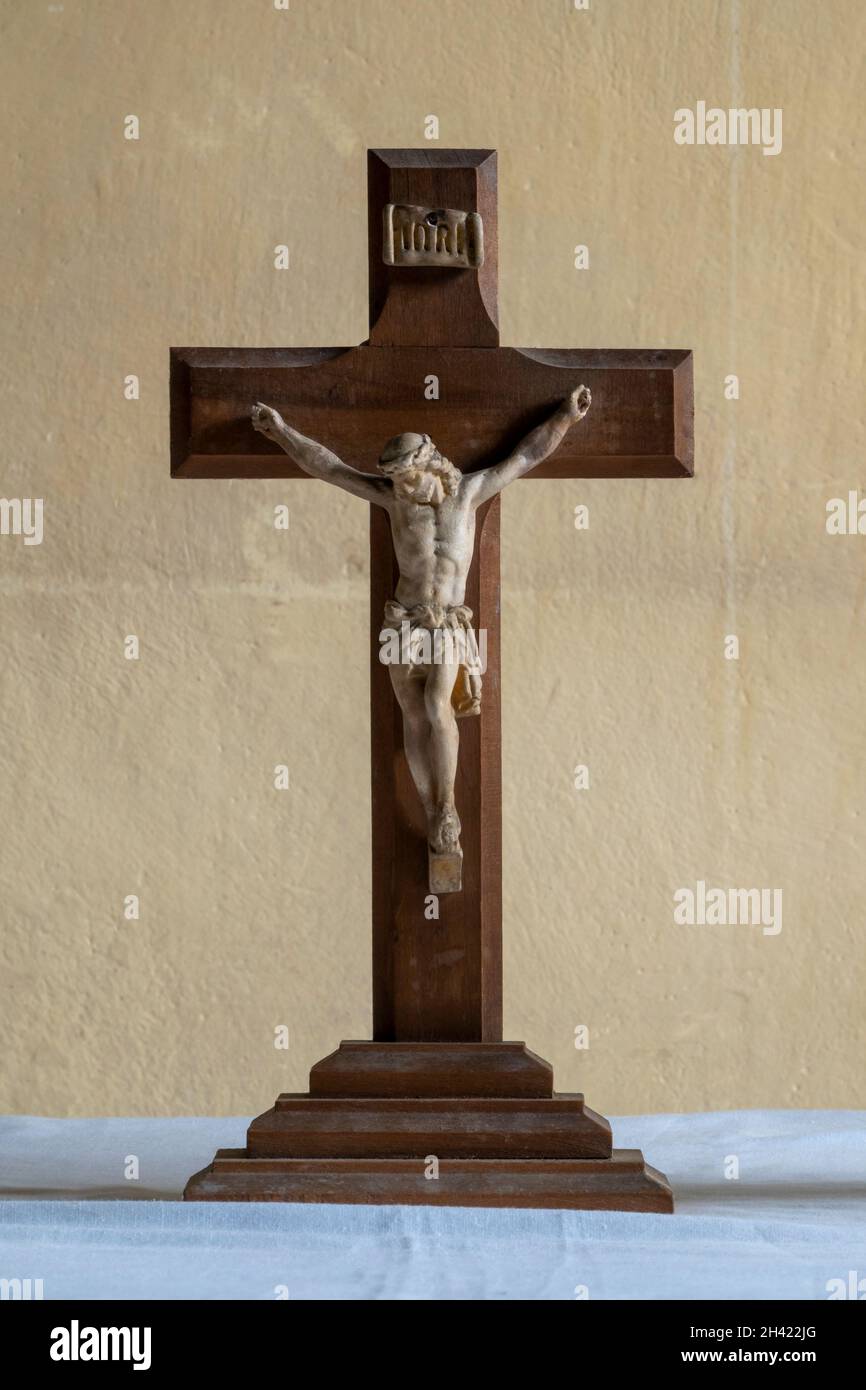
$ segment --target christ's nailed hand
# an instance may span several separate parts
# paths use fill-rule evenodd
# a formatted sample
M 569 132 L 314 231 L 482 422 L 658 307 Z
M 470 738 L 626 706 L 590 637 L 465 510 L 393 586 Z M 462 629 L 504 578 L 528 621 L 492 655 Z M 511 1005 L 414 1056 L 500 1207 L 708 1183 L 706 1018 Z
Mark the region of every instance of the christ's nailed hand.
M 590 389 L 584 385 L 580 385 L 570 395 L 566 403 L 572 420 L 581 420 L 589 410 L 592 399 Z
M 254 429 L 271 439 L 277 439 L 285 424 L 279 413 L 259 401 L 252 409 L 251 418 Z

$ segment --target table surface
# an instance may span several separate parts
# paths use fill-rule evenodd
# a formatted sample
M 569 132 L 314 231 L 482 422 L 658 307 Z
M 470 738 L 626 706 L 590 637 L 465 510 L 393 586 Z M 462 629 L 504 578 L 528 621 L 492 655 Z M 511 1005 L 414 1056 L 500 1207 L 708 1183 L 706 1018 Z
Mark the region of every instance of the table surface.
M 540 1300 L 557 1299 L 824 1299 L 863 1280 L 861 1297 L 866 1297 L 866 1111 L 798 1111 L 788 1110 L 629 1117 L 612 1120 L 616 1147 L 638 1147 L 673 1183 L 675 1216 L 624 1213 L 380 1206 L 180 1203 L 185 1178 L 208 1163 L 217 1147 L 243 1147 L 247 1119 L 233 1118 L 103 1119 L 0 1117 L 0 1276 L 43 1280 L 44 1297 L 106 1299 Z M 138 1162 L 138 1177 L 126 1178 L 133 1156 Z

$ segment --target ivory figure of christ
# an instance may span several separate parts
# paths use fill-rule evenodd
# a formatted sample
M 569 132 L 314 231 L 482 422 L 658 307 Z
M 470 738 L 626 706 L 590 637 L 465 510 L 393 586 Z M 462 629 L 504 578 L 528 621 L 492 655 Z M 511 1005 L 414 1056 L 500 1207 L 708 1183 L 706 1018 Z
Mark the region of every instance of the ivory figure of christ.
M 387 604 L 383 622 L 390 629 L 409 631 L 411 639 L 447 632 L 468 640 L 437 643 L 431 660 L 431 644 L 410 639 L 408 660 L 388 663 L 391 683 L 402 712 L 407 761 L 425 813 L 430 856 L 460 859 L 460 826 L 454 794 L 459 748 L 458 718 L 481 713 L 481 678 L 479 666 L 465 651 L 478 653 L 471 627 L 473 615 L 463 602 L 473 554 L 476 509 L 552 455 L 574 422 L 583 418 L 592 403 L 588 388 L 579 385 L 543 423 L 528 434 L 506 460 L 465 475 L 443 456 L 428 435 L 404 433 L 386 443 L 378 464 L 381 477 L 357 470 L 287 424 L 278 412 L 259 402 L 251 413 L 255 429 L 278 444 L 302 470 L 387 510 L 400 577 L 393 600 Z M 459 872 L 450 878 L 446 874 L 432 891 L 453 891 L 459 887 Z

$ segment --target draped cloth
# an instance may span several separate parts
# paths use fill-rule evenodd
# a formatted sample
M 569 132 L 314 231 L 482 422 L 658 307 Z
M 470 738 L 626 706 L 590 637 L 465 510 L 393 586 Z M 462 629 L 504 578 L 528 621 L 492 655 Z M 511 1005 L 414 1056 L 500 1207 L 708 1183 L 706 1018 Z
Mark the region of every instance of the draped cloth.
M 396 600 L 390 600 L 385 604 L 384 627 L 409 639 L 400 645 L 404 648 L 402 656 L 412 670 L 421 675 L 439 660 L 446 661 L 456 659 L 458 668 L 451 698 L 455 716 L 459 718 L 480 714 L 483 665 L 473 625 L 473 611 L 464 605 L 422 604 L 407 608 Z M 436 640 L 430 635 L 443 634 Z

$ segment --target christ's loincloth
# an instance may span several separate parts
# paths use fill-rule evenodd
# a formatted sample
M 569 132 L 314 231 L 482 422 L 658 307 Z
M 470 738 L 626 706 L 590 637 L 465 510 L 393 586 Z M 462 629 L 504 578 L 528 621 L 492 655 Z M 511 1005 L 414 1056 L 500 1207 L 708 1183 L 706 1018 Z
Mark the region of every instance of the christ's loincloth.
M 449 660 L 449 648 L 456 656 L 459 666 L 451 698 L 452 707 L 457 718 L 480 714 L 482 682 L 482 663 L 475 634 L 472 625 L 473 611 L 464 605 L 421 604 L 408 609 L 394 599 L 385 604 L 384 624 L 403 636 L 403 624 L 408 624 L 408 641 L 405 654 L 410 670 L 414 668 L 420 674 L 436 660 Z M 438 632 L 454 635 L 451 642 L 440 637 L 437 643 L 431 636 Z M 436 657 L 437 645 L 441 655 Z

